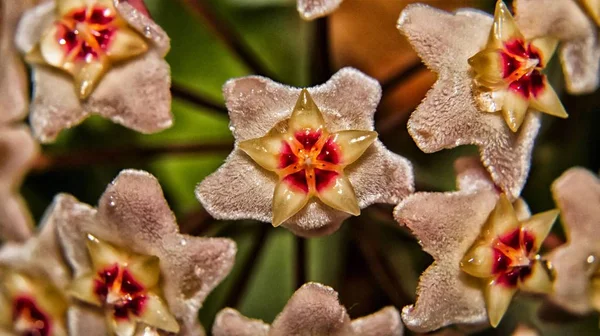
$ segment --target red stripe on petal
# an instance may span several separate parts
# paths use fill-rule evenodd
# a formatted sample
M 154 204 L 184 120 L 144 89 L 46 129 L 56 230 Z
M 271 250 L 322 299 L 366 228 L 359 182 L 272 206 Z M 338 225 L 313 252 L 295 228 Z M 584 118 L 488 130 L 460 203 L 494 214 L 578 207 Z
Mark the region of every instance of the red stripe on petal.
M 309 189 L 307 181 L 306 174 L 305 170 L 301 170 L 301 171 L 288 175 L 284 177 L 283 181 L 294 187 L 298 190 L 306 193 L 310 190 Z
M 298 162 L 298 158 L 296 156 L 293 152 L 290 145 L 287 142 L 283 141 L 281 151 L 280 150 L 279 163 L 278 168 L 282 169 L 287 167 L 293 164 Z
M 499 240 L 506 245 L 515 249 L 519 249 L 521 245 L 520 244 L 520 235 L 521 231 L 520 228 L 514 230 L 499 237 Z
M 332 186 L 338 174 L 337 172 L 325 170 L 315 169 L 316 187 L 317 191 L 320 192 L 324 189 L 325 189 Z
M 493 271 L 491 271 L 495 274 L 503 272 L 505 272 L 508 268 L 511 262 L 510 258 L 501 252 L 501 251 L 494 249 L 494 258 Z
M 319 130 L 316 131 L 311 129 L 307 129 L 305 130 L 296 132 L 294 135 L 297 140 L 303 145 L 305 150 L 310 150 L 315 144 L 319 139 L 321 136 L 322 132 Z
M 317 158 L 318 160 L 335 164 L 340 164 L 341 158 L 340 147 L 333 141 L 333 137 L 329 137 Z

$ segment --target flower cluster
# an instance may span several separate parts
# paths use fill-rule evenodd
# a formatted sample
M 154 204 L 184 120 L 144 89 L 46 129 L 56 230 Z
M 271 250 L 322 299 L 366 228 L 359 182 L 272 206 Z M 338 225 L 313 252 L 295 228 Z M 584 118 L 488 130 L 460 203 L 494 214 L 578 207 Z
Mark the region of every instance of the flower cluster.
M 347 218 L 376 203 L 394 204 L 393 218 L 409 229 L 435 261 L 420 277 L 415 303 L 401 310 L 391 307 L 353 321 L 332 288 L 313 282 L 300 287 L 271 325 L 226 308 L 218 314 L 212 332 L 218 336 L 300 335 L 347 336 L 402 336 L 404 325 L 416 332 L 431 332 L 450 325 L 498 326 L 518 292 L 534 293 L 577 315 L 600 310 L 600 179 L 583 168 L 571 168 L 550 187 L 558 208 L 532 215 L 520 195 L 529 173 L 532 149 L 541 124 L 541 113 L 566 119 L 567 113 L 546 71 L 557 47 L 570 93 L 586 93 L 598 88 L 600 6 L 597 1 L 553 0 L 515 0 L 516 18 L 502 0 L 497 1 L 494 16 L 468 8 L 451 13 L 420 4 L 407 5 L 396 24 L 426 65 L 438 75 L 437 81 L 408 120 L 408 132 L 419 148 L 427 153 L 469 144 L 479 146 L 480 158 L 461 158 L 456 161 L 457 192 L 415 192 L 412 162 L 385 147 L 374 127 L 374 115 L 383 93 L 379 82 L 353 68 L 342 68 L 323 84 L 307 88 L 291 87 L 258 75 L 228 80 L 222 89 L 236 142 L 222 167 L 197 185 L 195 195 L 206 211 L 216 219 L 234 220 L 253 219 L 281 226 L 302 237 L 324 236 L 335 232 Z M 45 214 L 36 234 L 18 189 L 26 172 L 38 158 L 38 142 L 53 142 L 62 130 L 77 125 L 93 112 L 141 133 L 155 133 L 171 126 L 170 68 L 164 59 L 170 47 L 170 38 L 152 19 L 142 0 L 0 0 L 2 30 L 0 80 L 0 131 L 0 265 L 0 334 L 53 336 L 74 335 L 205 335 L 196 315 L 209 294 L 231 271 L 238 248 L 228 238 L 204 238 L 181 233 L 156 177 L 141 170 L 123 170 L 106 189 L 95 208 L 70 195 L 58 194 Z M 307 20 L 330 14 L 342 0 L 297 0 L 298 12 Z M 542 247 L 560 213 L 569 242 L 545 254 Z M 23 60 L 32 68 L 32 102 L 28 102 L 29 93 Z M 28 113 L 33 135 L 21 121 Z M 514 335 L 535 332 L 522 326 Z

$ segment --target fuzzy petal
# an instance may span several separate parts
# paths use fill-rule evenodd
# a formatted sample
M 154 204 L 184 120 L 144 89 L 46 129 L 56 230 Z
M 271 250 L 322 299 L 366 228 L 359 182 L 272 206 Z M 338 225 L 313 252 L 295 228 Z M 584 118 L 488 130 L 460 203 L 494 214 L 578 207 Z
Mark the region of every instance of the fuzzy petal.
M 600 77 L 598 74 L 600 70 L 600 40 L 597 32 L 585 38 L 566 42 L 560 50 L 560 57 L 563 68 L 568 92 L 575 94 L 586 94 L 594 92 L 598 88 L 600 81 Z
M 499 114 L 482 113 L 474 103 L 471 87 L 472 81 L 469 70 L 468 58 L 477 53 L 487 40 L 485 35 L 492 23 L 491 17 L 480 12 L 463 10 L 453 14 L 422 5 L 409 5 L 402 13 L 398 24 L 400 29 L 407 37 L 426 64 L 439 74 L 437 81 L 423 102 L 412 115 L 408 123 L 409 132 L 420 149 L 428 153 L 467 144 L 474 144 L 480 147 L 481 158 L 496 184 L 514 200 L 518 197 L 528 175 L 533 144 L 540 125 L 539 115 L 535 113 L 528 113 L 518 133 L 511 132 Z
M 103 336 L 107 336 L 108 332 L 104 315 L 96 309 L 89 307 L 85 307 L 81 305 L 72 305 L 68 311 L 69 335 Z
M 35 158 L 39 150 L 38 146 L 34 141 L 27 127 L 23 126 L 9 127 L 11 126 L 0 126 L 0 238 L 7 240 L 19 241 L 23 241 L 31 235 L 32 221 L 24 202 L 18 194 L 18 190 L 25 174 Z
M 34 67 L 34 80 L 36 84 L 30 119 L 36 137 L 43 142 L 52 142 L 58 135 L 61 130 L 72 127 L 80 123 L 92 113 L 96 113 L 122 125 L 143 133 L 153 133 L 172 126 L 172 117 L 170 111 L 171 95 L 169 90 L 170 86 L 169 66 L 155 51 L 151 50 L 141 57 L 124 63 L 111 69 L 102 79 L 96 88 L 86 101 L 80 103 L 75 93 L 72 80 L 68 75 L 56 70 L 41 66 Z
M 343 0 L 297 0 L 297 9 L 301 17 L 305 20 L 311 20 L 328 15 L 334 11 L 339 7 Z
M 41 38 L 45 32 L 55 21 L 55 17 L 56 5 L 55 1 L 44 1 L 39 5 L 24 12 L 18 24 L 14 40 L 17 47 L 22 54 L 26 54 L 32 51 L 36 45 L 40 42 Z
M 164 57 L 170 51 L 170 39 L 166 32 L 139 8 L 136 8 L 134 1 L 113 0 L 114 5 L 121 16 L 126 20 L 129 25 L 135 29 L 146 38 L 151 40 L 153 43 L 160 56 Z
M 383 336 L 399 336 L 403 335 L 404 328 L 398 310 L 393 307 L 387 307 L 371 315 L 357 319 L 352 321 L 352 328 L 356 335 Z
M 297 290 L 288 302 L 284 309 L 277 317 L 273 323 L 269 336 L 300 336 L 306 333 L 306 330 L 310 330 L 311 334 L 322 335 L 345 335 L 350 333 L 350 319 L 344 307 L 338 301 L 338 295 L 332 288 L 316 283 L 307 283 Z
M 269 331 L 270 327 L 262 321 L 247 318 L 242 315 L 236 310 L 229 308 L 225 308 L 218 313 L 215 320 L 212 331 L 214 336 L 267 336 Z
M 399 222 L 409 227 L 419 240 L 425 251 L 433 256 L 435 262 L 422 274 L 417 291 L 417 299 L 416 304 L 404 307 L 402 314 L 403 321 L 410 329 L 419 332 L 428 332 L 451 324 L 462 323 L 470 324 L 486 322 L 487 317 L 484 299 L 478 280 L 461 271 L 459 267 L 460 261 L 478 236 L 488 217 L 494 208 L 498 198 L 496 192 L 484 181 L 489 178 L 481 174 L 482 168 L 476 169 L 470 160 L 461 159 L 457 163 L 459 186 L 466 184 L 462 181 L 475 181 L 474 185 L 481 189 L 467 189 L 456 192 L 440 193 L 417 193 L 408 197 L 397 206 L 393 214 Z
M 553 251 L 549 256 L 549 260 L 556 272 L 556 276 L 554 284 L 554 292 L 551 298 L 553 302 L 575 313 L 583 314 L 592 310 L 589 298 L 589 279 L 600 255 L 600 249 L 596 243 L 600 237 L 600 231 L 597 224 L 600 217 L 600 183 L 596 175 L 582 168 L 571 168 L 555 181 L 552 186 L 552 192 L 556 203 L 561 212 L 561 218 L 568 240 L 566 244 Z

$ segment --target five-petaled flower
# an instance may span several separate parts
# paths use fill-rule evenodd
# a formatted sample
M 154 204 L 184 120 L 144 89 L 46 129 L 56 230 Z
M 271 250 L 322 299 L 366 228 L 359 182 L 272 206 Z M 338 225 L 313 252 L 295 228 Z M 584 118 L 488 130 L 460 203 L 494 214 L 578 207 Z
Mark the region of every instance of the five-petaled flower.
M 458 191 L 442 193 L 419 192 L 406 198 L 395 210 L 395 218 L 410 229 L 419 240 L 424 250 L 433 256 L 435 262 L 422 274 L 417 291 L 416 304 L 404 307 L 402 317 L 407 327 L 419 332 L 427 332 L 452 324 L 482 324 L 488 320 L 496 327 L 517 289 L 547 293 L 551 287 L 551 278 L 545 265 L 536 254 L 558 213 L 554 210 L 530 217 L 527 205 L 519 198 L 512 206 L 507 197 L 497 191 L 488 174 L 476 160 L 463 158 L 456 161 Z
M 582 168 L 570 168 L 552 184 L 552 192 L 557 206 L 561 211 L 561 218 L 568 240 L 566 244 L 555 249 L 547 256 L 555 271 L 556 275 L 553 294 L 549 297 L 552 302 L 576 314 L 585 314 L 595 310 L 600 312 L 600 225 L 600 181 L 596 175 Z
M 178 335 L 203 335 L 204 331 L 198 322 L 197 312 L 209 292 L 222 281 L 232 268 L 236 251 L 235 243 L 229 239 L 192 237 L 180 234 L 174 216 L 164 198 L 160 186 L 154 177 L 146 172 L 127 170 L 120 173 L 100 199 L 98 210 L 92 208 L 67 195 L 58 195 L 56 201 L 58 210 L 57 229 L 68 261 L 74 269 L 74 279 L 69 288 L 69 295 L 92 306 L 77 305 L 70 308 L 69 315 L 70 330 L 73 334 L 82 335 L 93 326 L 104 334 L 108 332 L 120 335 L 129 335 L 146 330 L 174 333 Z
M 255 76 L 232 80 L 225 84 L 224 92 L 231 120 L 231 128 L 236 139 L 236 146 L 222 167 L 198 186 L 196 194 L 208 212 L 218 219 L 238 219 L 249 218 L 271 222 L 276 226 L 281 224 L 297 234 L 311 236 L 327 234 L 337 230 L 344 219 L 359 213 L 360 209 L 376 202 L 395 203 L 413 191 L 412 167 L 407 160 L 389 151 L 377 140 L 373 127 L 373 114 L 380 99 L 381 89 L 377 82 L 354 69 L 344 68 L 323 85 L 303 90 L 282 85 L 265 78 Z
M 523 113 L 524 118 L 517 132 L 511 131 L 500 113 L 484 113 L 475 101 L 481 96 L 482 87 L 476 83 L 489 85 L 495 90 L 487 92 L 510 111 L 509 105 L 519 101 L 510 101 L 505 105 L 502 91 L 513 92 L 499 89 L 508 87 L 509 83 L 504 80 L 503 55 L 504 43 L 498 44 L 487 54 L 489 66 L 480 69 L 494 70 L 477 74 L 469 63 L 469 59 L 484 50 L 490 41 L 495 42 L 497 33 L 503 38 L 516 35 L 504 33 L 500 26 L 514 32 L 514 26 L 503 4 L 499 3 L 496 19 L 480 11 L 469 9 L 461 9 L 453 14 L 421 4 L 411 4 L 404 9 L 398 21 L 398 27 L 407 37 L 426 65 L 438 74 L 438 79 L 423 101 L 412 114 L 408 122 L 408 131 L 419 148 L 427 153 L 469 144 L 477 145 L 480 151 L 481 161 L 488 170 L 494 182 L 512 200 L 518 199 L 529 172 L 532 149 L 540 126 L 540 115 L 536 112 Z M 526 55 L 515 57 L 516 50 L 505 53 L 505 59 L 526 60 Z M 518 71 L 519 75 L 536 69 L 525 66 L 526 71 Z M 484 56 L 473 59 L 472 63 L 479 64 Z M 550 53 L 544 51 L 544 63 Z M 518 78 L 509 69 L 511 79 Z M 497 105 L 493 110 L 497 111 L 502 107 Z M 519 64 L 511 62 L 511 68 Z M 530 66 L 537 61 L 529 61 Z
M 311 20 L 329 15 L 333 12 L 339 7 L 343 0 L 297 0 L 297 9 L 301 17 L 306 20 Z
M 560 40 L 559 53 L 565 78 L 567 91 L 574 94 L 583 94 L 590 93 L 596 90 L 600 83 L 599 79 L 600 61 L 600 44 L 598 39 L 600 20 L 600 6 L 597 0 L 515 0 L 513 4 L 516 14 L 515 18 L 522 32 L 528 37 L 552 36 Z
M 338 295 L 332 288 L 316 283 L 307 283 L 296 291 L 271 326 L 259 320 L 249 319 L 233 309 L 229 308 L 224 309 L 217 315 L 213 329 L 213 336 L 294 336 L 308 335 L 331 336 L 357 336 L 361 335 L 378 336 L 403 336 L 403 326 L 398 311 L 393 307 L 387 307 L 371 315 L 351 321 L 346 310 L 338 301 Z
M 71 127 L 81 122 L 91 113 L 97 113 L 125 126 L 144 133 L 155 133 L 172 125 L 169 65 L 163 59 L 169 49 L 169 39 L 165 32 L 148 17 L 142 2 L 129 2 L 121 0 L 57 0 L 44 3 L 26 12 L 19 24 L 16 36 L 17 45 L 34 69 L 34 97 L 31 108 L 30 120 L 36 137 L 45 142 L 52 142 L 62 129 Z
M 18 191 L 23 178 L 33 161 L 37 156 L 38 150 L 38 146 L 31 135 L 29 129 L 25 126 L 16 126 L 0 125 L 0 238 L 4 240 L 23 241 L 27 239 L 31 234 L 31 230 L 33 226 L 31 218 L 27 209 Z
M 467 60 L 475 72 L 474 79 L 475 83 L 474 94 L 479 107 L 483 111 L 495 113 L 501 110 L 506 123 L 513 132 L 517 132 L 523 121 L 528 110 L 532 109 L 552 115 L 566 118 L 567 114 L 558 96 L 549 84 L 545 75 L 541 72 L 546 66 L 556 48 L 558 40 L 548 37 L 543 37 L 530 40 L 526 40 L 519 30 L 510 12 L 502 0 L 498 0 L 496 7 L 493 25 L 485 48 Z
M 55 207 L 51 206 L 47 211 L 38 234 L 22 243 L 10 242 L 4 244 L 0 250 L 0 334 L 20 335 L 55 336 L 67 336 L 67 315 L 68 301 L 64 292 L 71 278 L 71 274 L 62 257 L 61 250 L 56 233 Z

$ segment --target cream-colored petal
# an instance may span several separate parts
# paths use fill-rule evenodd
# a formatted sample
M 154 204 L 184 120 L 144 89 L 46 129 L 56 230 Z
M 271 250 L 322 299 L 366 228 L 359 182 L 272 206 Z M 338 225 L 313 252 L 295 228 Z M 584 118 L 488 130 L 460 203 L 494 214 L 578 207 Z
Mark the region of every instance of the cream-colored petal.
M 486 284 L 484 291 L 489 320 L 491 325 L 495 327 L 499 324 L 510 304 L 517 290 L 516 288 L 511 288 L 500 284 L 496 284 L 492 282 Z
M 560 99 L 554 90 L 549 84 L 545 78 L 545 84 L 543 89 L 536 97 L 532 97 L 530 103 L 530 107 L 541 112 L 554 116 L 567 119 L 568 115 Z
M 39 51 L 43 59 L 49 64 L 55 67 L 62 67 L 67 59 L 67 55 L 63 46 L 59 42 L 58 36 L 59 32 L 62 28 L 58 24 L 53 24 L 45 33 L 42 37 L 40 41 L 40 47 Z M 33 49 L 30 53 L 31 55 L 27 57 L 29 62 L 37 62 L 37 56 L 36 58 L 37 49 Z
M 146 289 L 150 289 L 154 287 L 158 284 L 160 277 L 160 261 L 158 257 L 154 256 L 139 255 L 135 255 L 130 258 L 127 269 L 132 275 L 136 281 L 143 285 Z
M 531 273 L 520 283 L 519 288 L 524 291 L 535 293 L 548 294 L 552 292 L 552 279 L 550 271 L 544 264 L 544 261 L 536 259 L 532 266 Z
M 104 75 L 108 69 L 108 65 L 106 63 L 99 61 L 95 61 L 86 64 L 76 71 L 74 75 L 74 84 L 78 95 L 80 99 L 84 99 L 88 98 L 97 86 Z
M 94 267 L 94 271 L 100 271 L 108 267 L 125 262 L 124 258 L 123 253 L 113 246 L 88 233 L 86 242 L 87 248 Z
M 94 292 L 95 274 L 89 273 L 78 277 L 73 280 L 69 287 L 67 291 L 68 295 L 73 297 L 77 299 L 92 305 L 100 306 L 103 304 L 98 297 Z
M 63 16 L 73 10 L 87 6 L 87 1 L 85 0 L 56 0 L 57 11 L 59 15 L 59 16 Z
M 309 128 L 316 130 L 324 127 L 325 123 L 323 116 L 307 89 L 302 89 L 289 121 L 289 128 L 291 132 L 300 131 Z
M 149 47 L 144 38 L 136 32 L 128 28 L 119 28 L 115 33 L 105 54 L 110 58 L 110 60 L 115 62 L 131 58 L 139 55 L 147 51 Z
M 309 199 L 309 194 L 301 190 L 299 190 L 295 187 L 284 181 L 281 181 L 276 185 L 273 196 L 272 209 L 273 213 L 272 224 L 276 227 L 280 225 L 285 221 L 300 211 L 307 203 Z
M 19 273 L 13 272 L 9 272 L 3 279 L 3 286 L 11 296 L 14 295 L 18 295 L 23 293 L 30 294 L 34 293 L 34 288 L 30 280 L 25 276 Z
M 494 22 L 488 40 L 489 45 L 498 48 L 502 48 L 504 42 L 518 38 L 522 39 L 523 37 L 519 30 L 513 17 L 503 0 L 498 0 L 496 6 L 494 16 Z
M 600 26 L 600 0 L 581 0 L 584 5 L 587 11 L 596 23 L 596 24 Z
M 502 114 L 506 123 L 513 132 L 517 132 L 522 124 L 524 120 L 528 110 L 530 103 L 530 101 L 518 93 L 511 90 L 507 90 L 505 95 L 503 104 L 502 109 Z
M 512 203 L 510 202 L 505 194 L 501 194 L 498 201 L 487 222 L 483 230 L 486 231 L 487 238 L 495 238 L 513 230 L 519 229 L 520 224 L 513 207 Z
M 285 144 L 280 134 L 276 132 L 271 132 L 264 137 L 242 141 L 238 144 L 239 148 L 252 158 L 255 162 L 265 169 L 271 171 L 275 171 L 280 166 L 279 155 L 284 148 Z
M 343 0 L 297 0 L 297 10 L 302 18 L 305 20 L 311 20 L 328 15 L 329 14 L 337 9 Z
M 498 49 L 484 49 L 467 60 L 476 73 L 475 77 L 478 83 L 479 84 L 488 87 L 492 87 L 504 84 L 504 72 L 502 56 Z
M 546 66 L 554 54 L 558 45 L 559 40 L 557 38 L 549 36 L 542 37 L 536 38 L 529 43 L 539 50 L 541 58 L 541 66 L 546 68 Z
M 130 318 L 126 319 L 115 319 L 110 310 L 107 310 L 107 317 L 106 317 L 109 322 L 110 328 L 116 336 L 133 336 L 135 332 L 136 328 L 136 322 Z
M 137 318 L 139 321 L 171 333 L 178 333 L 180 329 L 177 321 L 171 312 L 166 302 L 157 295 L 151 292 L 149 292 L 146 297 L 144 309 L 141 315 Z
M 360 208 L 352 185 L 348 178 L 343 174 L 339 174 L 334 178 L 335 180 L 331 182 L 331 186 L 326 187 L 321 190 L 319 190 L 317 194 L 320 200 L 327 205 L 333 208 L 356 216 L 360 215 Z
M 332 135 L 332 141 L 340 147 L 338 153 L 340 156 L 340 165 L 348 165 L 360 158 L 367 149 L 377 138 L 377 132 L 371 131 L 347 130 L 349 131 L 341 131 Z
M 534 251 L 538 251 L 551 229 L 559 214 L 559 210 L 556 209 L 536 214 L 523 222 L 522 224 L 524 229 L 528 232 L 532 233 L 535 237 L 534 242 Z
M 470 248 L 461 261 L 460 266 L 463 271 L 475 277 L 482 278 L 487 278 L 493 276 L 494 256 L 494 251 L 489 244 L 478 244 Z

